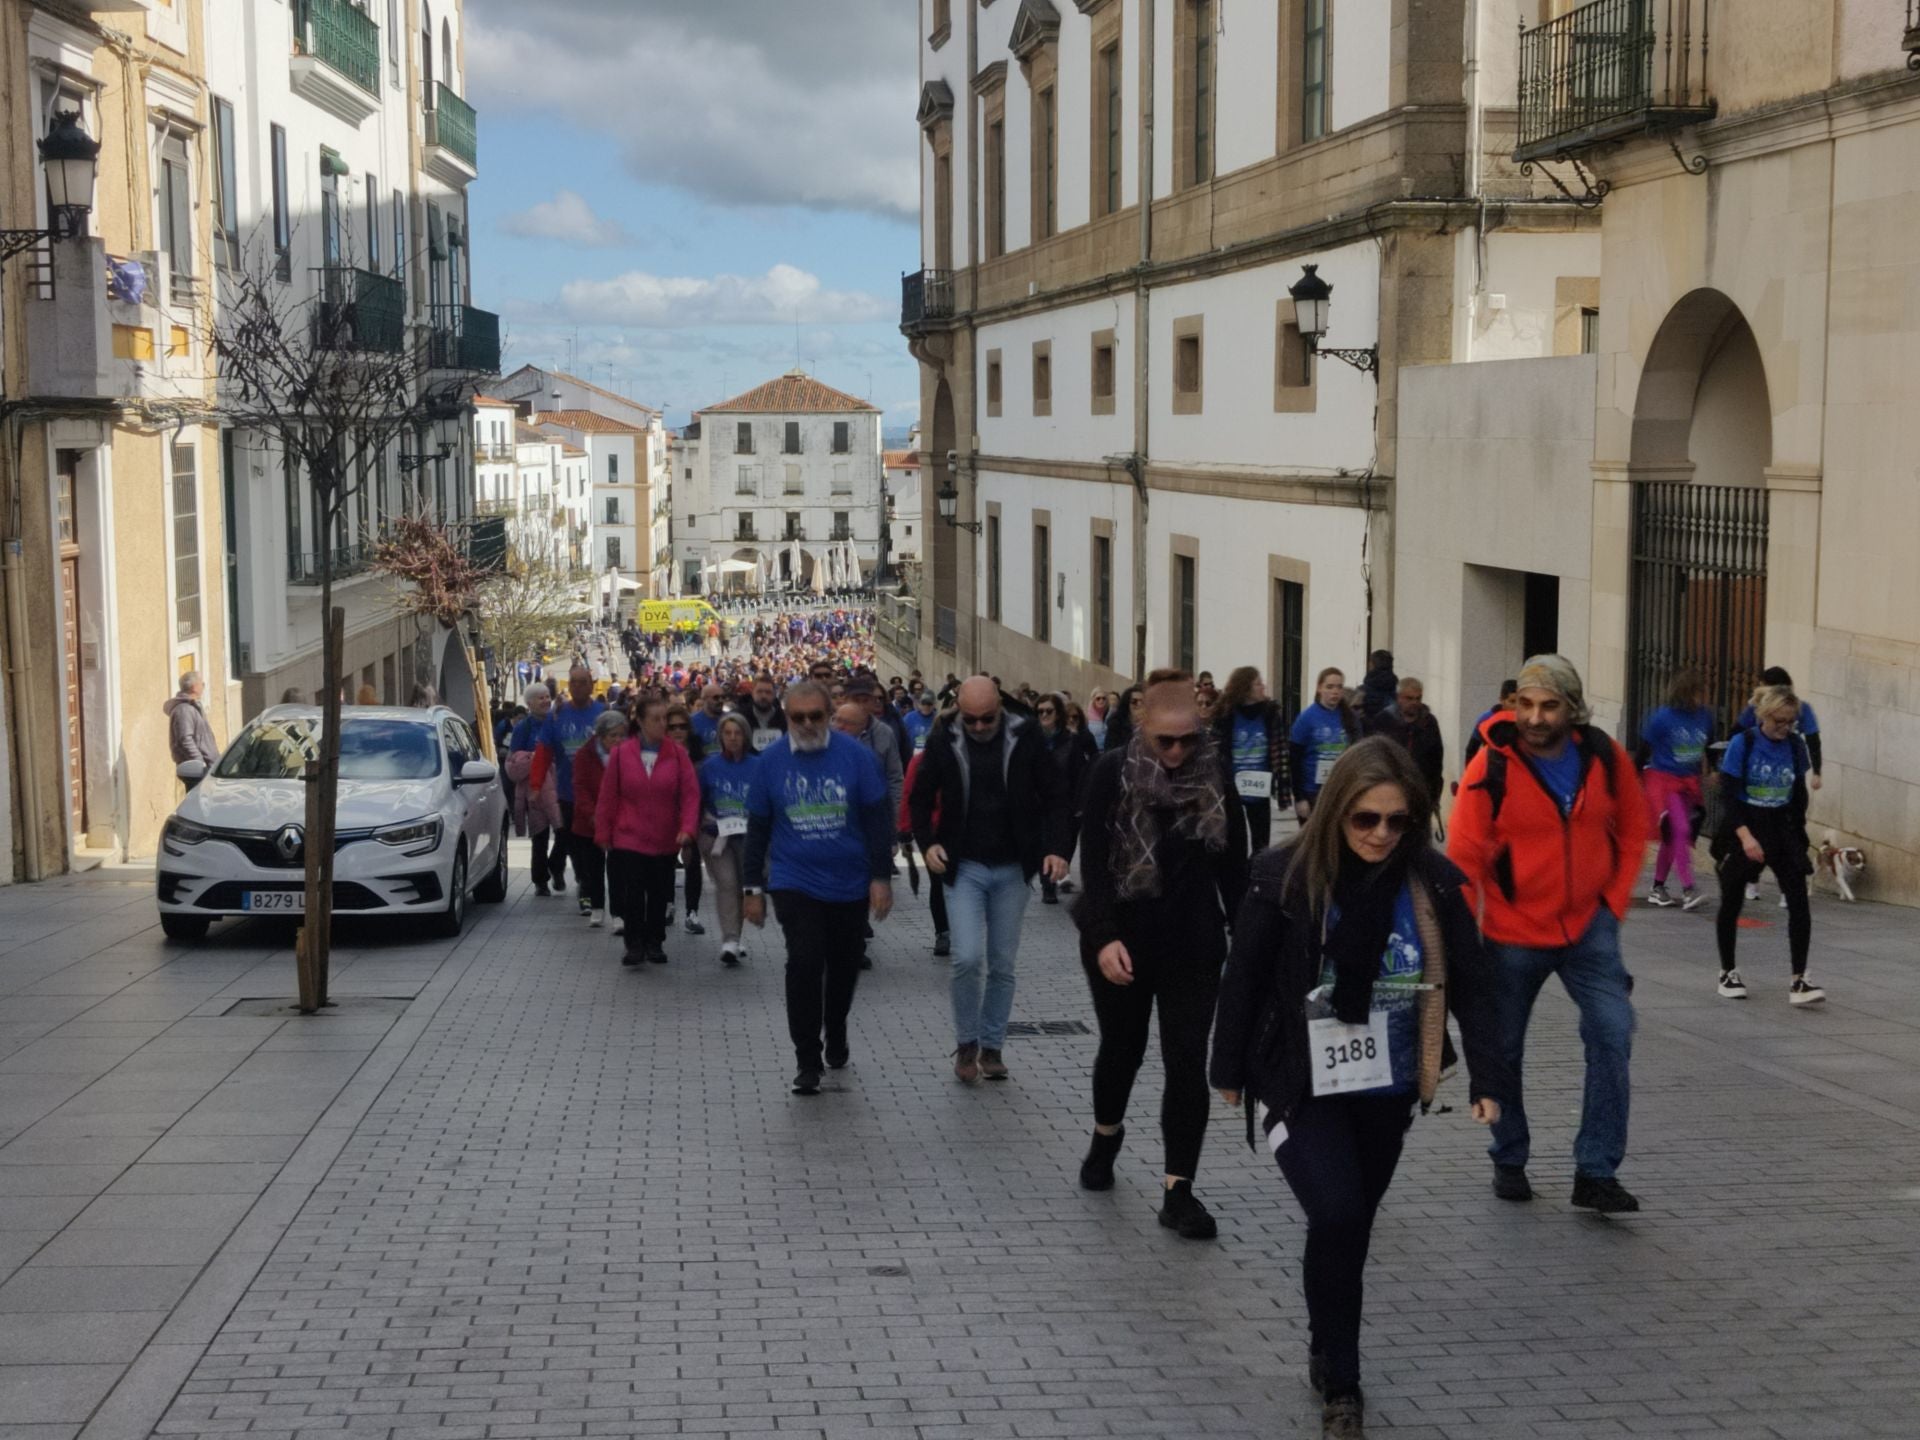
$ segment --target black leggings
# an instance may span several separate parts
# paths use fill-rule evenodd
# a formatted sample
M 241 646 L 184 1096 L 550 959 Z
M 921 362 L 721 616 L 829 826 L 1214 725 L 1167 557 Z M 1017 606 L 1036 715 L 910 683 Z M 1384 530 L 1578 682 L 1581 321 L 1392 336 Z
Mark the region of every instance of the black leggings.
M 1356 1391 L 1360 1382 L 1359 1344 L 1362 1318 L 1364 1273 L 1376 1211 L 1392 1180 L 1411 1119 L 1412 1095 L 1307 1098 L 1295 1108 L 1277 1155 L 1278 1165 L 1306 1216 L 1307 1230 L 1302 1277 L 1309 1318 L 1311 1350 L 1325 1358 L 1328 1396 Z
M 1153 1010 L 1158 1000 L 1162 1056 L 1166 1071 L 1161 1120 L 1166 1175 L 1189 1179 L 1195 1176 L 1208 1120 L 1210 1099 L 1206 1079 L 1207 1049 L 1223 960 L 1201 958 L 1189 950 L 1152 947 L 1127 939 L 1134 975 L 1131 985 L 1114 985 L 1100 973 L 1096 951 L 1083 944 L 1082 955 L 1101 1037 L 1092 1072 L 1095 1124 L 1114 1126 L 1124 1121 L 1133 1083 L 1145 1056 Z
M 1249 837 L 1251 854 L 1256 855 L 1268 848 L 1271 840 L 1273 809 L 1272 800 L 1243 801 Z
M 626 948 L 630 952 L 663 945 L 666 933 L 666 911 L 673 897 L 674 855 L 651 855 L 613 848 L 606 853 L 611 910 L 626 925 Z
M 686 909 L 690 916 L 697 913 L 703 890 L 701 859 L 696 844 L 691 842 L 682 850 L 679 860 L 684 872 L 684 888 Z
M 1790 856 L 1776 862 L 1772 846 L 1768 850 L 1769 859 L 1758 864 L 1749 860 L 1736 838 L 1734 850 L 1718 866 L 1721 895 L 1716 921 L 1716 938 L 1721 971 L 1734 970 L 1738 922 L 1744 904 L 1746 886 L 1756 880 L 1764 869 L 1772 869 L 1788 907 L 1788 935 L 1792 974 L 1797 977 L 1806 972 L 1811 935 L 1811 918 L 1807 881 L 1803 866 Z

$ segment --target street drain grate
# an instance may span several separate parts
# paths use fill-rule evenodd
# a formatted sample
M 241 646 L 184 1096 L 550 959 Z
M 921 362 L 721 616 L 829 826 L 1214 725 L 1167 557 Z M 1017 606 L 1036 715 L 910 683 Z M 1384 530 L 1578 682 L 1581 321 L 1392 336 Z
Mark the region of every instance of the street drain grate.
M 1007 1034 L 1027 1037 L 1048 1036 L 1088 1035 L 1092 1032 L 1085 1022 L 1075 1020 L 1052 1020 L 1048 1021 L 1022 1021 L 1010 1022 L 1007 1026 Z
M 360 1016 L 375 1015 L 397 1016 L 404 1014 L 413 1001 L 413 997 L 344 995 L 333 997 L 333 1003 L 308 1019 L 342 1015 Z M 300 1016 L 298 1000 L 289 996 L 241 999 L 222 1012 L 222 1016 L 280 1018 Z

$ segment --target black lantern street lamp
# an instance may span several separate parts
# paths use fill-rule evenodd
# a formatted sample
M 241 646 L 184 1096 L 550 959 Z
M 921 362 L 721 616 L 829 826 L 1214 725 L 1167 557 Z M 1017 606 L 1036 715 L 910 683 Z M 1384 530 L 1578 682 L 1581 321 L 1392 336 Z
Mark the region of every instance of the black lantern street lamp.
M 1362 349 L 1322 348 L 1319 342 L 1329 328 L 1330 304 L 1332 286 L 1318 275 L 1317 264 L 1304 264 L 1302 278 L 1288 289 L 1295 304 L 1295 324 L 1313 354 L 1338 359 L 1378 379 L 1378 344 Z
M 92 204 L 101 145 L 84 132 L 78 112 L 61 112 L 55 116 L 50 131 L 38 144 L 48 187 L 50 224 L 46 230 L 0 230 L 0 263 L 33 249 L 46 242 L 84 236 Z
M 961 521 L 957 517 L 959 495 L 953 477 L 949 474 L 936 496 L 940 518 L 943 524 L 949 528 L 960 529 L 976 535 L 983 531 L 982 523 Z

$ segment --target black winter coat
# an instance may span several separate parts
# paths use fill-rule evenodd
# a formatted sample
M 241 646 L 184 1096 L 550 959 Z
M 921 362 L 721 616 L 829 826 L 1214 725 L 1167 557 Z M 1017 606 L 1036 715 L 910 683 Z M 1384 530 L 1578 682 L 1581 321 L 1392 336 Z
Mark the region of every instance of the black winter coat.
M 1311 1053 L 1307 1038 L 1305 999 L 1320 981 L 1309 940 L 1311 919 L 1298 911 L 1284 884 L 1294 847 L 1271 849 L 1255 858 L 1246 895 L 1235 922 L 1233 946 L 1220 984 L 1209 1083 L 1266 1104 L 1284 1122 L 1297 1104 L 1311 1094 Z M 1429 887 L 1446 951 L 1446 1005 L 1459 1025 L 1469 1073 L 1469 1099 L 1492 1098 L 1506 1104 L 1518 1086 L 1498 1047 L 1495 1009 L 1498 978 L 1464 894 L 1465 878 L 1439 851 L 1425 850 L 1414 874 Z
M 1112 822 L 1121 793 L 1125 751 L 1108 750 L 1090 772 L 1084 801 L 1081 828 L 1082 891 L 1072 913 L 1080 932 L 1083 958 L 1091 958 L 1113 940 L 1172 949 L 1218 965 L 1225 956 L 1227 928 L 1248 886 L 1247 837 L 1243 806 L 1229 790 L 1227 842 L 1221 852 L 1210 852 L 1197 842 L 1169 837 L 1162 841 L 1163 894 L 1155 899 L 1121 900 L 1112 861 Z
M 1072 809 L 1062 773 L 1043 743 L 1037 724 L 1003 709 L 1002 743 L 1006 792 L 1023 874 L 1031 880 L 1045 856 L 1072 857 Z M 963 844 L 968 806 L 969 782 L 958 713 L 943 718 L 928 733 L 919 768 L 907 801 L 915 842 L 923 853 L 937 843 L 947 852 L 950 869 L 968 858 Z

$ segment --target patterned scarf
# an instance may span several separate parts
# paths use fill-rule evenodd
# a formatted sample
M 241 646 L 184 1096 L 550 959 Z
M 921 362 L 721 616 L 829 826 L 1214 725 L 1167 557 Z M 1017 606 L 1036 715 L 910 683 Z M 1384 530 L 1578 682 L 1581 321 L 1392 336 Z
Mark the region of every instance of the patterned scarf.
M 1227 796 L 1215 740 L 1206 731 L 1181 768 L 1173 771 L 1160 764 L 1145 733 L 1137 731 L 1129 737 L 1122 766 L 1121 791 L 1112 822 L 1117 896 L 1126 901 L 1157 898 L 1163 894 L 1161 841 L 1169 831 L 1176 838 L 1197 842 L 1213 854 L 1224 850 L 1228 836 Z

